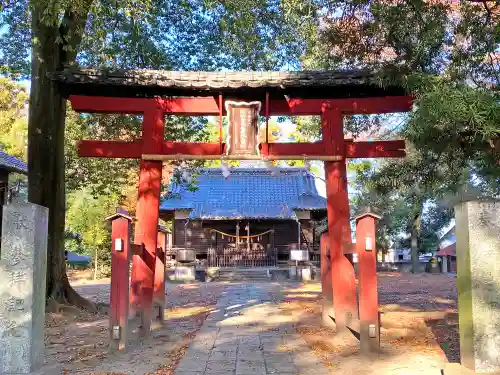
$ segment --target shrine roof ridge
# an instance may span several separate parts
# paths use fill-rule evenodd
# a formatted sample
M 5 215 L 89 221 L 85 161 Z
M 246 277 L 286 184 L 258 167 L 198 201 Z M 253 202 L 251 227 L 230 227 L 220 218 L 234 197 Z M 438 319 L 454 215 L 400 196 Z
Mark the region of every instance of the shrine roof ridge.
M 195 96 L 238 91 L 243 89 L 252 90 L 291 90 L 296 89 L 353 87 L 376 88 L 380 94 L 389 92 L 388 88 L 383 88 L 376 83 L 376 74 L 367 70 L 351 69 L 352 70 L 294 71 L 179 71 L 136 69 L 125 70 L 101 69 L 92 69 L 69 67 L 62 70 L 47 74 L 50 78 L 66 88 L 66 95 L 73 94 L 82 94 L 99 95 L 92 92 L 91 88 L 127 88 L 129 92 L 115 92 L 113 96 L 181 95 L 190 95 Z M 402 94 L 402 89 L 398 88 L 398 94 Z

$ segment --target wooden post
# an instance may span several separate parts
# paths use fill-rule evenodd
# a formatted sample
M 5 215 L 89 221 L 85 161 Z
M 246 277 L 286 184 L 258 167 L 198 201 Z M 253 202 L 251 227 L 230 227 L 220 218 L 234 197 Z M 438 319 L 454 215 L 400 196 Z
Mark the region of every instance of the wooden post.
M 337 331 L 342 331 L 358 314 L 354 268 L 344 254 L 344 239 L 349 223 L 349 206 L 347 184 L 346 159 L 339 161 L 333 161 L 325 162 L 328 226 L 330 249 L 330 256 L 333 291 L 334 312 Z M 325 144 L 326 152 L 338 155 L 344 155 L 343 119 L 340 111 L 327 108 L 323 109 L 322 117 L 323 139 Z
M 250 223 L 251 222 L 247 221 L 247 227 L 246 225 L 247 233 L 247 256 L 251 257 L 252 261 L 252 267 L 255 267 L 255 263 L 254 254 L 251 253 L 250 248 L 251 248 L 250 243 Z
M 236 225 L 236 246 L 235 246 L 238 251 L 239 249 L 239 240 L 240 242 L 239 233 L 240 226 L 239 228 L 239 223 L 237 220 Z
M 161 190 L 162 162 L 141 160 L 140 170 L 138 200 L 136 212 L 137 222 L 135 230 L 135 244 L 144 246 L 143 256 L 133 255 L 133 268 L 137 268 L 133 274 L 134 278 L 131 286 L 133 306 L 141 312 L 141 335 L 145 336 L 149 334 L 152 317 L 154 286 L 154 277 L 155 269 L 160 196 Z M 161 151 L 163 143 L 164 131 L 164 115 L 162 110 L 156 109 L 150 109 L 144 112 L 143 131 L 143 153 L 152 150 Z
M 111 280 L 110 303 L 110 318 L 109 322 L 110 326 L 110 347 L 112 350 L 127 351 L 128 317 L 129 319 L 129 263 L 131 251 L 130 240 L 130 235 L 132 218 L 124 213 L 118 213 L 107 218 L 112 223 L 112 259 Z
M 166 261 L 167 241 L 167 236 L 166 229 L 162 227 L 159 227 L 157 237 L 157 246 L 155 267 L 154 282 L 154 303 L 158 309 L 158 313 L 157 317 L 160 322 L 164 321 L 165 293 L 165 265 Z
M 331 269 L 330 250 L 330 242 L 328 232 L 324 232 L 320 237 L 320 262 L 321 272 L 322 302 L 322 311 L 323 323 L 327 326 L 333 326 L 335 325 L 332 319 L 333 315 L 333 293 Z
M 356 248 L 358 256 L 359 305 L 360 323 L 360 349 L 363 354 L 376 351 L 380 348 L 380 333 L 378 303 L 377 277 L 376 272 L 376 220 L 381 218 L 373 213 L 368 212 L 356 218 Z

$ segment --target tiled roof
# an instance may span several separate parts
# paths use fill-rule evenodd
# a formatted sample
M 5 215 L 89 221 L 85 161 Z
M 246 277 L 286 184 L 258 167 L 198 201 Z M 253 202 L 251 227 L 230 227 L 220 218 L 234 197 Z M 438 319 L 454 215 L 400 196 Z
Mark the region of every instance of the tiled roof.
M 196 71 L 177 71 L 134 69 L 129 70 L 91 69 L 69 67 L 59 71 L 48 73 L 49 78 L 66 88 L 64 92 L 74 94 L 106 95 L 135 97 L 139 96 L 176 95 L 185 96 L 225 92 L 250 91 L 281 91 L 283 96 L 282 90 L 313 89 L 323 89 L 327 90 L 328 97 L 348 97 L 350 91 L 355 87 L 362 89 L 355 96 L 371 96 L 365 91 L 370 88 L 378 90 L 378 96 L 397 95 L 405 95 L 401 87 L 381 87 L 376 74 L 366 70 L 354 70 L 298 71 L 232 71 L 218 72 Z M 321 96 L 326 97 L 324 92 Z
M 27 164 L 21 160 L 2 151 L 0 151 L 0 169 L 2 169 L 6 170 L 10 172 L 14 172 L 18 173 L 27 174 Z
M 234 72 L 174 71 L 138 69 L 134 70 L 104 70 L 67 68 L 61 71 L 51 73 L 50 77 L 60 82 L 89 83 L 94 83 L 118 85 L 152 85 L 156 86 L 201 89 L 220 89 L 248 87 L 256 88 L 261 87 L 290 87 L 313 86 L 335 86 L 345 84 L 361 84 L 366 83 L 374 76 L 370 72 L 361 70 L 327 71 L 299 71 L 295 72 L 285 71 L 238 71 Z
M 178 186 L 172 186 L 167 199 L 161 200 L 160 211 L 170 211 L 186 209 L 190 210 L 190 218 L 197 219 L 222 219 L 263 218 L 284 219 L 297 218 L 293 210 L 326 210 L 326 199 L 320 196 L 317 191 L 314 177 L 304 168 L 278 168 L 279 173 L 275 176 L 271 175 L 271 170 L 263 168 L 233 168 L 229 177 L 225 179 L 220 169 L 204 169 L 196 179 L 199 189 L 194 192 L 190 192 Z

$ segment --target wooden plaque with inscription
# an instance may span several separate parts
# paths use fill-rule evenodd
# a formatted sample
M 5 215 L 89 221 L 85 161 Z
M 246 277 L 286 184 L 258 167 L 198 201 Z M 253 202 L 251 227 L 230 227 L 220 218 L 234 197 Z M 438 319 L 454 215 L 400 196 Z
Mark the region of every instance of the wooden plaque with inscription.
M 259 134 L 258 119 L 261 107 L 261 103 L 257 101 L 247 103 L 245 102 L 238 102 L 229 101 L 225 102 L 228 119 L 228 129 L 226 143 L 226 154 L 233 156 L 259 156 Z

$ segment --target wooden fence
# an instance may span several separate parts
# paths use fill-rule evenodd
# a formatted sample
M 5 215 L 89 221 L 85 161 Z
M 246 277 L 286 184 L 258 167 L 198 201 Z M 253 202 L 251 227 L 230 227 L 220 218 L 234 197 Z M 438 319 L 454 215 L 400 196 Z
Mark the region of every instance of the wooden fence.
M 207 256 L 208 254 L 207 262 L 209 267 L 241 267 L 245 268 L 258 267 L 275 267 L 277 264 L 277 249 L 271 249 L 267 250 L 265 249 L 251 250 L 245 249 L 225 248 L 221 249 L 209 248 Z

